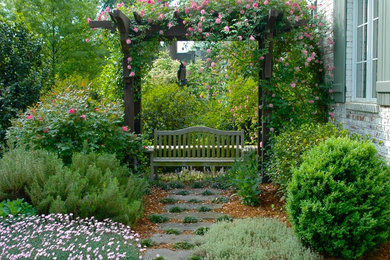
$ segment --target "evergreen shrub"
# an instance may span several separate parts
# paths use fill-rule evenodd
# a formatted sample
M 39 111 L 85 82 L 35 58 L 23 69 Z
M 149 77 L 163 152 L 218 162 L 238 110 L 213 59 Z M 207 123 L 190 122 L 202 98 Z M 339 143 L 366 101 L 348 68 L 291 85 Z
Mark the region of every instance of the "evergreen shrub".
M 293 170 L 293 178 L 288 188 L 287 203 L 287 210 L 290 221 L 299 238 L 306 244 L 321 252 L 350 259 L 360 258 L 364 253 L 387 240 L 390 232 L 390 170 L 383 159 L 379 157 L 373 144 L 367 141 L 359 141 L 344 137 L 342 138 L 330 138 L 323 143 L 307 152 L 303 157 L 303 162 L 300 167 Z

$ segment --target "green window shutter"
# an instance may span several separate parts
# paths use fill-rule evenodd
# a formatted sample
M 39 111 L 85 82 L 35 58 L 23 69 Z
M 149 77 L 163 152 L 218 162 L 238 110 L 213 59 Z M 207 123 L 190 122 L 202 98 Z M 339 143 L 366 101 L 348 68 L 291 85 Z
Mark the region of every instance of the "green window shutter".
M 377 101 L 379 105 L 390 106 L 390 14 L 390 0 L 379 0 L 379 8 L 378 41 L 378 59 L 377 78 L 377 82 L 376 86 L 377 90 Z
M 335 102 L 345 102 L 346 75 L 346 0 L 334 0 L 334 39 L 335 43 L 334 48 L 334 67 L 335 65 L 334 74 L 334 81 L 333 86 Z

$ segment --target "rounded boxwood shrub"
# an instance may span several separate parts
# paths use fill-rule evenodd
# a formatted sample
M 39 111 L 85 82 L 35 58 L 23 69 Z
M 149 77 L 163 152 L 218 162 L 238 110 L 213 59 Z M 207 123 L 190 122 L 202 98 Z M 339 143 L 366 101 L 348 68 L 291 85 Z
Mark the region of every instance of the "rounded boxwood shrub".
M 247 259 L 303 259 L 307 260 L 312 259 L 320 259 L 318 255 L 303 246 L 291 228 L 289 228 L 284 224 L 274 219 L 264 218 L 255 218 L 253 219 L 238 219 L 231 222 L 222 222 L 212 225 L 208 231 L 197 241 L 199 245 L 194 251 L 195 255 L 202 257 L 201 259 L 214 260 Z
M 271 177 L 272 182 L 278 185 L 280 190 L 285 193 L 289 182 L 291 181 L 292 171 L 295 167 L 299 167 L 302 162 L 301 158 L 304 152 L 309 150 L 323 141 L 331 137 L 336 137 L 347 136 L 348 132 L 345 130 L 339 130 L 336 126 L 331 123 L 310 123 L 308 124 L 304 124 L 297 129 L 293 129 L 287 130 L 274 138 L 270 154 L 270 163 L 268 167 L 269 176 Z
M 389 236 L 390 228 L 390 171 L 384 160 L 378 156 L 376 149 L 373 144 L 367 141 L 357 141 L 343 136 L 343 138 L 331 138 L 306 153 L 303 157 L 303 162 L 299 168 L 295 169 L 292 180 L 288 188 L 287 205 L 287 212 L 292 225 L 303 242 L 310 245 L 316 250 L 349 259 L 357 258 L 380 243 L 385 242 Z
M 119 103 L 108 103 L 105 99 L 100 99 L 85 88 L 73 87 L 66 88 L 60 95 L 54 92 L 46 97 L 34 107 L 29 108 L 26 112 L 13 122 L 7 133 L 7 137 L 10 143 L 24 143 L 28 145 L 32 144 L 38 148 L 43 148 L 56 153 L 63 159 L 66 164 L 70 164 L 73 153 L 83 151 L 87 152 L 92 151 L 96 152 L 115 153 L 118 158 L 140 166 L 142 162 L 146 162 L 146 154 L 141 137 L 130 133 L 128 127 L 123 126 L 123 106 Z

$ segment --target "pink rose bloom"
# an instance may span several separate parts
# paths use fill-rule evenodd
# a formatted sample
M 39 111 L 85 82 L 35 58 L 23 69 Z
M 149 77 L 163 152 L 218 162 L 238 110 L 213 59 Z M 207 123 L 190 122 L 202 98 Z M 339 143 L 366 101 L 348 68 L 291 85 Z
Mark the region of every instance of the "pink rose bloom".
M 128 64 L 127 69 L 131 70 L 132 66 L 130 64 L 129 66 Z
M 208 37 L 211 35 L 208 33 L 206 33 L 205 36 Z
M 32 119 L 34 117 L 32 115 L 28 115 L 27 118 L 28 119 Z
M 264 5 L 268 5 L 270 3 L 268 2 L 270 1 L 266 0 L 264 1 Z
M 90 40 L 91 39 L 87 38 L 84 40 L 88 43 Z
M 264 60 L 264 56 L 262 56 L 261 55 L 260 60 Z
M 128 57 L 127 60 L 129 62 L 133 61 L 132 60 L 132 57 Z
M 242 15 L 246 13 L 245 12 L 244 10 L 240 10 L 240 12 Z
M 128 132 L 129 131 L 127 126 L 123 126 L 122 128 L 124 132 Z
M 209 53 L 210 54 L 212 50 L 209 48 L 208 50 L 207 48 L 207 53 Z
M 168 27 L 169 29 L 173 26 L 172 23 L 168 23 Z
M 130 77 L 134 77 L 135 76 L 135 72 L 132 71 L 129 75 Z
M 271 102 L 268 106 L 271 108 L 273 108 L 273 104 Z
M 238 38 L 241 42 L 242 40 L 242 36 L 238 36 Z
M 87 19 L 87 23 L 90 23 L 91 22 L 91 18 L 88 17 Z
M 42 131 L 45 133 L 47 133 L 49 130 L 49 128 L 46 128 Z
M 230 31 L 230 28 L 227 26 L 225 26 L 224 29 L 227 33 L 228 32 Z
M 141 10 L 140 12 L 140 16 L 143 17 L 145 14 L 145 10 Z
M 254 2 L 256 3 L 253 3 L 253 8 L 258 8 L 258 3 Z
M 140 30 L 136 27 L 135 26 L 133 30 L 137 33 L 137 32 Z
M 68 112 L 70 113 L 68 114 L 75 114 L 75 110 L 72 108 L 71 109 L 70 108 Z
M 250 39 L 252 41 L 256 40 L 255 39 L 251 34 Z
M 127 44 L 131 44 L 131 39 L 127 39 L 126 42 Z
M 271 127 L 270 130 L 272 132 L 274 132 L 274 128 Z
M 207 58 L 207 62 L 210 62 L 211 60 L 211 58 Z
M 215 22 L 218 24 L 220 24 L 221 23 L 221 19 L 219 18 L 217 18 Z
M 313 104 L 315 102 L 313 100 L 309 100 L 308 103 Z
M 213 61 L 211 64 L 211 67 L 215 67 L 216 65 L 215 61 L 214 63 Z
M 292 88 L 295 88 L 296 87 L 296 83 L 292 83 L 290 84 Z
M 159 17 L 161 21 L 162 20 L 165 18 L 165 15 L 161 13 Z
M 84 114 L 79 117 L 85 120 L 86 120 L 86 115 Z
M 237 4 L 241 4 L 242 1 L 241 0 L 237 0 L 236 2 Z
M 200 13 L 203 15 L 205 14 L 205 10 L 203 8 Z

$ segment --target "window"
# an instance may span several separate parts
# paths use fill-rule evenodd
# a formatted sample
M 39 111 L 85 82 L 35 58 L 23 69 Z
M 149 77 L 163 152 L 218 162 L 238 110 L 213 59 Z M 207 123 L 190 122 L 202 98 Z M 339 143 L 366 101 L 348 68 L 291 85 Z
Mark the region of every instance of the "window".
M 354 21 L 353 23 L 354 27 L 353 33 L 354 37 L 353 64 L 353 98 L 357 101 L 375 101 L 376 97 L 376 83 L 377 73 L 378 51 L 377 45 L 378 31 L 378 0 L 358 0 L 354 2 Z

